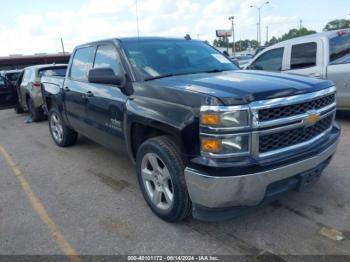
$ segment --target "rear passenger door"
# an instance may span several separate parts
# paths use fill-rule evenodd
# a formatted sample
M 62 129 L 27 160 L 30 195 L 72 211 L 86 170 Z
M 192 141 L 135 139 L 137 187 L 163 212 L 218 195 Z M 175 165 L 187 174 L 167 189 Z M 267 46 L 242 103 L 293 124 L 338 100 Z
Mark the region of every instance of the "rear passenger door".
M 323 53 L 323 48 L 322 41 L 311 41 L 307 42 L 303 42 L 294 44 L 291 44 L 289 49 L 287 63 L 287 67 L 286 69 L 288 73 L 290 73 L 302 75 L 319 78 L 322 78 L 324 74 L 323 69 L 324 69 L 323 65 L 324 65 L 322 53 Z
M 86 108 L 87 108 L 87 119 L 89 127 L 88 135 L 96 140 L 100 143 L 106 146 L 114 149 L 120 147 L 120 140 L 116 138 L 122 138 L 123 135 L 122 130 L 124 107 L 127 97 L 118 86 L 102 84 L 90 83 L 89 85 Z M 111 43 L 104 43 L 97 46 L 97 49 L 93 68 L 102 68 L 109 67 L 117 74 L 124 72 L 117 48 Z
M 7 109 L 5 108 L 13 107 L 17 102 L 17 92 L 15 87 L 4 77 L 0 76 L 0 109 Z
M 85 46 L 76 49 L 73 57 L 69 71 L 69 75 L 64 83 L 64 96 L 66 115 L 69 123 L 72 128 L 81 133 L 86 135 L 88 129 L 87 118 L 86 106 L 87 98 L 87 94 L 89 90 L 88 75 L 88 71 L 92 68 L 95 51 L 95 46 Z

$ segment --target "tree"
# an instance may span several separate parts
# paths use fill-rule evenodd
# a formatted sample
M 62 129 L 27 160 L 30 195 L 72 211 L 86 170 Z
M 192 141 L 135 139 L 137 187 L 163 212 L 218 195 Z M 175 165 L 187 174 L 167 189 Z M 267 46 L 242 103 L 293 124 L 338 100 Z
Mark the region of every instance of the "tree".
M 338 19 L 331 21 L 327 23 L 323 30 L 324 31 L 328 31 L 341 29 L 350 28 L 350 20 L 344 19 Z
M 245 51 L 249 48 L 253 48 L 253 49 L 257 48 L 258 44 L 259 43 L 255 40 L 251 40 L 245 39 L 247 40 L 239 40 L 235 42 L 235 45 L 236 51 Z M 219 38 L 214 40 L 213 45 L 216 47 L 227 47 L 227 40 L 226 42 L 223 38 Z M 233 49 L 233 44 L 231 41 L 229 44 L 229 48 Z
M 267 44 L 268 45 L 273 45 L 279 42 L 279 38 L 278 40 L 274 35 Z
M 283 35 L 279 40 L 279 41 L 283 41 L 298 37 L 304 36 L 307 35 L 314 34 L 317 32 L 313 30 L 307 30 L 309 29 L 302 27 L 304 28 L 297 29 L 293 29 L 289 30 L 289 32 Z

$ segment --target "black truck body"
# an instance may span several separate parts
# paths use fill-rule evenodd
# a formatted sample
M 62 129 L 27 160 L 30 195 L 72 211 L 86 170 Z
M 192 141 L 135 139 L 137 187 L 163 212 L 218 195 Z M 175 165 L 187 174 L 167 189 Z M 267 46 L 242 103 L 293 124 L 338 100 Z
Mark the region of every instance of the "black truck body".
M 167 38 L 124 38 L 95 42 L 76 47 L 70 61 L 66 77 L 42 77 L 42 84 L 44 101 L 49 117 L 50 130 L 54 140 L 60 147 L 74 144 L 79 133 L 111 149 L 116 149 L 125 145 L 130 158 L 136 165 L 140 186 L 147 202 L 156 214 L 166 221 L 176 221 L 188 216 L 191 210 L 194 217 L 205 220 L 227 219 L 292 189 L 300 190 L 317 180 L 335 152 L 340 131 L 335 121 L 335 89 L 332 82 L 304 77 L 255 71 L 239 71 L 232 63 L 213 48 L 199 41 Z M 182 70 L 171 71 L 173 67 Z

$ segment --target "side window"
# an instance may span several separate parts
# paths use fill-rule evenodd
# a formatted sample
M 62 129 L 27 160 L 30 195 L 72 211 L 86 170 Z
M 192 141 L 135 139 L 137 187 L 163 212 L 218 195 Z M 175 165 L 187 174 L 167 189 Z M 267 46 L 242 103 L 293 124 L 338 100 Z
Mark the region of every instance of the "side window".
M 315 42 L 309 42 L 311 43 L 306 43 L 295 45 L 292 46 L 291 59 L 291 69 L 296 69 L 305 68 L 309 67 L 316 66 L 317 45 L 317 43 Z
M 250 67 L 250 69 L 258 70 L 273 71 L 281 71 L 282 69 L 282 64 L 283 58 L 284 48 L 275 48 L 277 49 L 270 50 L 261 55 Z
M 94 68 L 98 68 L 107 67 L 112 68 L 115 74 L 119 73 L 121 69 L 121 65 L 118 53 L 115 47 L 111 45 L 99 45 L 97 49 L 94 65 Z
M 88 71 L 92 68 L 93 62 L 94 50 L 96 49 L 93 47 L 85 47 L 83 48 L 77 49 L 74 55 L 71 68 L 70 71 L 70 77 L 75 80 L 78 80 L 87 81 L 88 75 Z

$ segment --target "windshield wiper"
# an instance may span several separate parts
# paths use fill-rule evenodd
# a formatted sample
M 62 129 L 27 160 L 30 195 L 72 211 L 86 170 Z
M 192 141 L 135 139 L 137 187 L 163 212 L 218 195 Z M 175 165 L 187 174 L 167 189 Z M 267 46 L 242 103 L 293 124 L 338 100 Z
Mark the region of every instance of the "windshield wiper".
M 227 70 L 214 69 L 213 70 L 209 70 L 205 72 L 202 73 L 217 73 L 227 71 L 231 71 L 229 70 L 225 69 Z
M 147 78 L 146 77 L 145 81 L 149 81 L 157 79 L 165 78 L 175 76 L 175 74 L 164 74 L 166 75 L 161 75 L 153 77 Z

